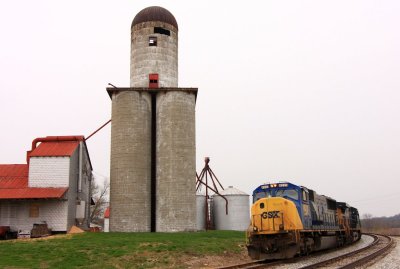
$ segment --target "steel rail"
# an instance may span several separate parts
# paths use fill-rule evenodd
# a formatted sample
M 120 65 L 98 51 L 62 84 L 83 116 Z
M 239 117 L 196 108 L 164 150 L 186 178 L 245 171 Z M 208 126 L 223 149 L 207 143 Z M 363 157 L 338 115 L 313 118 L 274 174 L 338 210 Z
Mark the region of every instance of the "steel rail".
M 298 268 L 300 269 L 304 269 L 321 268 L 329 264 L 331 264 L 339 261 L 343 259 L 343 258 L 347 258 L 365 251 L 375 246 L 377 246 L 381 239 L 378 237 L 383 235 L 369 234 L 363 234 L 370 236 L 374 238 L 374 241 L 370 244 L 365 247 L 359 249 L 348 253 L 319 262 L 309 265 Z M 351 267 L 350 262 L 349 264 L 344 266 L 343 265 L 343 269 L 355 268 L 356 267 Z M 355 266 L 359 266 L 361 264 L 359 264 Z M 369 256 L 368 254 L 367 256 L 363 256 L 365 257 Z M 349 265 L 350 267 L 345 267 Z M 339 267 L 337 268 L 342 268 L 342 267 Z M 374 254 L 369 254 L 372 255 Z M 378 253 L 377 256 L 379 255 Z
M 337 268 L 340 269 L 352 269 L 365 264 L 371 261 L 377 257 L 384 254 L 387 251 L 392 247 L 394 243 L 393 239 L 389 236 L 383 235 L 379 235 L 386 238 L 387 240 L 388 238 L 388 243 L 383 247 L 372 253 L 346 265 Z

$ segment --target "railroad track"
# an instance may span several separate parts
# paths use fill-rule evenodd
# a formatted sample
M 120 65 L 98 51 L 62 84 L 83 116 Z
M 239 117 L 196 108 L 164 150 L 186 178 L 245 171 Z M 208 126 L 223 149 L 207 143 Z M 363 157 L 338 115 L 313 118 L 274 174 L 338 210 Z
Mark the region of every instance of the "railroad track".
M 350 269 L 358 267 L 366 264 L 374 259 L 379 256 L 385 253 L 393 246 L 394 242 L 390 236 L 381 235 L 373 234 L 363 234 L 373 237 L 373 242 L 367 246 L 363 248 L 329 259 L 319 262 L 314 263 L 306 266 L 298 267 L 300 269 L 325 268 L 333 267 L 339 269 Z M 259 260 L 246 263 L 232 265 L 224 267 L 220 267 L 217 269 L 233 269 L 240 268 L 244 269 L 263 268 L 269 268 L 281 265 L 283 265 L 288 262 L 292 263 L 296 263 L 297 261 L 301 261 L 305 257 L 299 257 L 288 260 L 275 261 L 263 260 Z M 318 256 L 322 253 L 316 253 L 308 257 Z
M 309 265 L 298 268 L 301 269 L 327 268 L 331 267 L 339 269 L 350 269 L 358 267 L 366 264 L 374 259 L 379 256 L 385 253 L 392 247 L 394 242 L 391 237 L 383 235 L 371 234 L 365 234 L 373 237 L 374 241 L 369 245 L 363 248 L 326 260 Z
M 255 260 L 257 261 L 253 261 L 245 263 L 232 265 L 221 267 L 216 268 L 219 269 L 250 269 L 263 268 L 267 268 L 271 266 L 278 265 L 282 264 L 282 261 L 261 260 Z

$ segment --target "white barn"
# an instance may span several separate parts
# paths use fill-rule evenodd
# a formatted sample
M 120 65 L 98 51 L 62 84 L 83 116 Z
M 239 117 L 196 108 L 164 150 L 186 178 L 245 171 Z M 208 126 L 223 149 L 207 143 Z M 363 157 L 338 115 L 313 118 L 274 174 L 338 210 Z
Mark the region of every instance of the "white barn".
M 91 202 L 90 187 L 92 176 L 92 168 L 84 136 L 51 136 L 35 139 L 32 143 L 32 149 L 27 152 L 27 164 L 0 164 L 0 226 L 8 226 L 15 231 L 28 231 L 32 229 L 34 224 L 46 223 L 53 232 L 67 232 L 74 225 L 84 229 L 89 229 L 90 200 Z

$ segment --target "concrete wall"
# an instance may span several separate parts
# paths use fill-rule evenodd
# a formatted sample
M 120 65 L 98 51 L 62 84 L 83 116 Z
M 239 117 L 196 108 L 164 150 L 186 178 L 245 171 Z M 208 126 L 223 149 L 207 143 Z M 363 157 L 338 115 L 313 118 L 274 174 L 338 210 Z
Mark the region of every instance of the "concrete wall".
M 156 208 L 157 212 L 156 219 L 156 231 L 175 231 L 196 230 L 196 215 L 195 174 L 196 172 L 195 159 L 196 150 L 195 145 L 195 95 L 191 93 L 170 90 L 172 91 L 158 93 L 157 98 L 157 145 L 156 149 L 157 153 L 157 187 Z
M 131 87 L 149 87 L 149 74 L 154 73 L 159 74 L 159 87 L 178 87 L 178 30 L 173 26 L 166 23 L 155 21 L 136 24 L 131 30 L 131 68 L 130 83 Z M 170 36 L 162 34 L 154 34 L 154 27 L 161 27 L 170 31 Z M 152 36 L 157 37 L 157 46 L 149 46 L 149 37 Z
M 150 231 L 150 222 L 151 198 L 150 194 L 151 158 L 151 99 L 149 93 L 142 93 L 134 91 L 126 91 L 118 93 L 112 95 L 112 115 L 111 148 L 110 193 L 110 231 L 137 232 L 141 232 Z
M 11 226 L 11 229 L 16 230 L 30 230 L 33 228 L 33 224 L 45 221 L 52 230 L 53 231 L 66 232 L 68 227 L 67 215 L 68 213 L 68 201 L 57 201 L 39 200 L 37 201 L 0 201 L 0 226 Z M 39 216 L 36 218 L 29 217 L 30 205 L 36 203 L 39 207 Z
M 29 187 L 68 187 L 69 183 L 69 168 L 70 162 L 69 157 L 31 157 L 29 165 Z

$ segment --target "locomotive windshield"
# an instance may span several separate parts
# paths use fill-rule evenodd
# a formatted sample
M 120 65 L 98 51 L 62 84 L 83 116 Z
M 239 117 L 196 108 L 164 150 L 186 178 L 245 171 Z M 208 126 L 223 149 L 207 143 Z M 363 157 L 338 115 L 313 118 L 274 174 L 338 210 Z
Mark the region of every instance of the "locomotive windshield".
M 278 197 L 287 197 L 296 200 L 298 200 L 298 192 L 296 190 L 292 189 L 280 189 L 276 191 L 275 196 Z
M 266 198 L 271 197 L 271 193 L 270 190 L 264 190 L 266 191 L 259 192 L 254 195 L 253 199 L 253 203 L 262 198 Z
M 260 199 L 263 198 L 275 197 L 279 197 L 288 198 L 292 200 L 297 201 L 299 200 L 299 191 L 294 188 L 290 186 L 278 186 L 280 187 L 265 188 L 259 189 L 253 192 L 253 203 L 254 203 Z

